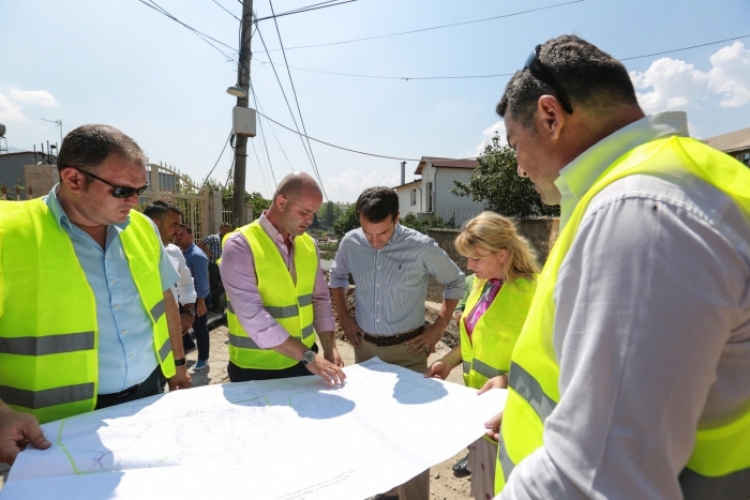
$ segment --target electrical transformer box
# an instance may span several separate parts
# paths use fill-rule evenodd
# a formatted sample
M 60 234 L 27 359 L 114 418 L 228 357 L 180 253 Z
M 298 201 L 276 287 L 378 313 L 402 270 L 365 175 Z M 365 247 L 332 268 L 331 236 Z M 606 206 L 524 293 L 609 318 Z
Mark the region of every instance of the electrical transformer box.
M 255 109 L 236 106 L 233 109 L 233 134 L 252 137 L 256 137 L 256 113 Z

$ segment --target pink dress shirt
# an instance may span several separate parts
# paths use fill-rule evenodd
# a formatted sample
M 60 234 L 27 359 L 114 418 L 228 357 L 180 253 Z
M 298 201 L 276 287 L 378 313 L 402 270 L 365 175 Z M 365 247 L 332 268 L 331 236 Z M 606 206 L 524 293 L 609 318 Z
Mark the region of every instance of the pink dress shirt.
M 253 255 L 248 242 L 240 233 L 235 233 L 227 237 L 224 245 L 220 267 L 223 284 L 239 322 L 258 346 L 265 349 L 272 348 L 284 342 L 289 336 L 288 332 L 264 309 L 258 287 Z M 312 298 L 314 318 L 314 327 L 317 332 L 334 331 L 335 325 L 328 287 L 319 262 Z M 266 217 L 265 211 L 259 218 L 259 223 L 275 243 L 293 279 L 296 284 L 296 272 L 294 262 L 294 238 L 292 238 L 291 252 L 287 247 L 282 236 Z

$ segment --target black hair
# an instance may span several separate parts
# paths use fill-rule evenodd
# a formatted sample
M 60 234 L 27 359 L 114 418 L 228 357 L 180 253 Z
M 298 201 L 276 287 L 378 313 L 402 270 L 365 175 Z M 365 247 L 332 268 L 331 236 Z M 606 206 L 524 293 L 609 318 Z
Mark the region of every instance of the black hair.
M 391 220 L 395 220 L 399 213 L 399 202 L 398 195 L 392 188 L 384 186 L 376 186 L 365 190 L 361 193 L 356 203 L 356 210 L 358 215 L 363 215 L 370 223 L 378 223 L 390 216 Z
M 574 35 L 564 35 L 547 41 L 542 45 L 538 55 L 539 61 L 555 80 L 560 88 L 570 102 L 572 108 L 581 107 L 598 114 L 602 114 L 621 106 L 638 106 L 635 90 L 627 70 L 623 64 L 594 45 Z M 513 119 L 528 129 L 532 128 L 533 117 L 536 111 L 539 98 L 546 94 L 561 98 L 553 87 L 532 75 L 529 70 L 524 69 L 515 73 L 508 83 L 501 99 L 496 108 L 497 114 L 504 118 L 509 111 Z

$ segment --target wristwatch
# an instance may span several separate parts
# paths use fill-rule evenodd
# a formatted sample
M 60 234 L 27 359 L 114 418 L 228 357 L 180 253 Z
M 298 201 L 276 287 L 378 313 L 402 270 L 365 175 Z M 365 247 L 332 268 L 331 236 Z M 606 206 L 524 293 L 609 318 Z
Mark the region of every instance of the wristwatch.
M 308 350 L 304 352 L 304 354 L 302 360 L 303 365 L 307 365 L 315 361 L 316 357 L 316 353 L 312 350 Z
M 196 311 L 193 307 L 192 309 L 183 309 L 183 312 L 186 313 L 190 314 L 190 315 L 194 316 L 196 315 Z
M 175 367 L 182 366 L 186 364 L 186 360 L 184 357 L 180 359 L 175 359 L 174 363 L 175 365 Z

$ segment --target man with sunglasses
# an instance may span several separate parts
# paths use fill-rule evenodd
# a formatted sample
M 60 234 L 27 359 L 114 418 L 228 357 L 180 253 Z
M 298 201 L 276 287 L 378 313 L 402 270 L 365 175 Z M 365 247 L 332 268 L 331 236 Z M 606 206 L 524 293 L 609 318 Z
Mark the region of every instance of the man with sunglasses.
M 166 255 L 153 221 L 132 209 L 138 204 L 138 197 L 148 186 L 145 155 L 133 140 L 115 128 L 104 125 L 86 125 L 69 132 L 62 144 L 57 162 L 61 181 L 44 198 L 22 202 L 0 202 L 0 398 L 5 421 L 15 423 L 0 432 L 0 439 L 7 438 L 14 446 L 6 446 L 0 461 L 12 460 L 25 439 L 35 433 L 27 418 L 7 418 L 17 412 L 30 413 L 42 423 L 164 392 L 167 379 L 171 390 L 190 387 L 190 378 L 186 371 L 177 306 L 170 288 L 179 278 Z
M 686 113 L 669 111 L 646 116 L 639 106 L 627 69 L 612 57 L 577 36 L 561 36 L 535 48 L 524 68 L 511 78 L 496 111 L 505 119 L 509 145 L 516 151 L 519 174 L 530 178 L 545 204 L 561 204 L 560 233 L 542 272 L 529 314 L 512 356 L 508 398 L 500 425 L 497 484 L 500 499 L 545 499 L 630 498 L 747 500 L 750 496 L 750 222 L 750 170 L 731 157 L 688 137 Z

